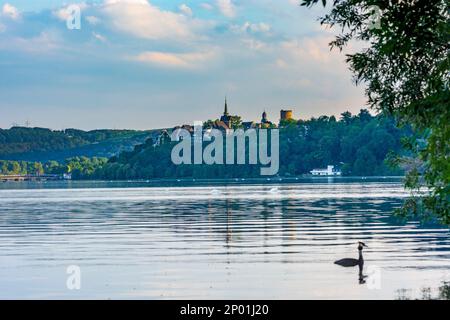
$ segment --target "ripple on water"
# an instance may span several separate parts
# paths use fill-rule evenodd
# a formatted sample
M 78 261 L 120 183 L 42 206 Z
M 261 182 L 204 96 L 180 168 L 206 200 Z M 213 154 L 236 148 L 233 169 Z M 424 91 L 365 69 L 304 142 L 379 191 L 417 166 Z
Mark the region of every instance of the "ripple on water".
M 86 297 L 131 297 L 154 298 L 166 297 L 215 298 L 393 298 L 396 290 L 403 288 L 418 288 L 426 284 L 435 285 L 449 276 L 450 240 L 448 229 L 433 225 L 423 225 L 418 222 L 402 222 L 392 216 L 392 211 L 406 194 L 399 183 L 330 183 L 275 185 L 155 188 L 34 189 L 0 190 L 0 283 L 8 289 L 0 291 L 0 298 L 21 297 L 72 297 L 77 294 L 64 289 L 65 267 L 70 264 L 81 265 L 86 285 L 80 295 Z M 364 251 L 366 264 L 382 268 L 383 288 L 376 292 L 358 284 L 356 270 L 340 269 L 332 263 L 336 258 L 357 256 L 356 241 L 365 241 L 370 247 Z

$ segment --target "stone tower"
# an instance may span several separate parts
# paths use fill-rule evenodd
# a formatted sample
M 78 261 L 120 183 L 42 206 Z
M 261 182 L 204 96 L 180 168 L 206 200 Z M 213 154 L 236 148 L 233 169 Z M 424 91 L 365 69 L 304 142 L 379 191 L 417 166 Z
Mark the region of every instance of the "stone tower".
M 280 113 L 280 120 L 288 120 L 292 119 L 292 110 L 281 110 Z

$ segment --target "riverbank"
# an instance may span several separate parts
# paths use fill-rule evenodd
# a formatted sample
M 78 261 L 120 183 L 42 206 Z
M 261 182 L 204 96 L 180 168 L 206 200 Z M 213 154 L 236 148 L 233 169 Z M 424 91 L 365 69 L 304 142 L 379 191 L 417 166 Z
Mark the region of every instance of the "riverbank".
M 0 189 L 49 188 L 84 188 L 89 187 L 104 188 L 129 187 L 171 187 L 204 186 L 250 185 L 281 184 L 304 183 L 325 183 L 346 182 L 344 183 L 359 182 L 384 181 L 385 182 L 402 182 L 404 177 L 400 176 L 372 176 L 368 177 L 348 176 L 311 176 L 285 177 L 257 178 L 223 179 L 163 179 L 141 180 L 71 180 L 49 181 L 11 181 L 0 183 Z

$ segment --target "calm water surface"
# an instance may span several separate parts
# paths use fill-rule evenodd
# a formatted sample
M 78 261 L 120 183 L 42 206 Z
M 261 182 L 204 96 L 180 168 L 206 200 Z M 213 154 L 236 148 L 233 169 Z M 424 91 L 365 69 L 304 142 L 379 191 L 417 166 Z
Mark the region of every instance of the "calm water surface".
M 0 298 L 76 299 L 81 298 L 198 299 L 319 299 L 396 299 L 400 289 L 414 297 L 425 287 L 437 288 L 442 282 L 450 280 L 450 230 L 434 225 L 423 225 L 418 222 L 403 222 L 393 218 L 390 212 L 400 205 L 405 193 L 399 180 L 365 180 L 319 179 L 286 184 L 267 181 L 263 184 L 247 184 L 149 187 L 142 183 L 57 183 L 41 184 L 5 183 L 0 186 Z M 357 257 L 356 243 L 360 239 L 370 247 L 364 251 L 364 274 L 379 275 L 380 289 L 358 283 L 358 268 L 344 268 L 333 264 L 334 260 L 346 257 Z M 66 267 L 77 264 L 81 269 L 81 290 L 66 289 Z

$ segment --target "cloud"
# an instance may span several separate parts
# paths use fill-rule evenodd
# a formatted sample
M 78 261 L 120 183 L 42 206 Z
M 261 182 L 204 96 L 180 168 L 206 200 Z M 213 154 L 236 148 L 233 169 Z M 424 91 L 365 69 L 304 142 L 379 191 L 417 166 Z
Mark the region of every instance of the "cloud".
M 98 17 L 94 16 L 86 16 L 85 18 L 88 23 L 95 26 L 95 25 L 99 24 L 101 20 Z
M 85 9 L 89 7 L 88 6 L 86 3 L 82 2 L 83 3 L 76 3 L 69 5 L 66 6 L 52 12 L 53 16 L 54 16 L 60 20 L 62 21 L 66 21 L 73 13 L 73 9 L 77 7 L 81 10 L 80 11 Z
M 204 65 L 205 62 L 210 61 L 214 57 L 214 53 L 212 51 L 206 52 L 184 53 L 173 53 L 154 51 L 147 51 L 149 52 L 144 52 L 132 58 L 132 60 L 140 62 L 147 63 L 154 65 L 163 67 L 176 68 L 188 69 L 197 68 Z
M 217 0 L 179 1 L 171 5 L 159 0 L 114 0 L 104 1 L 72 0 L 76 2 L 86 1 L 89 5 L 82 13 L 82 31 L 68 31 L 60 20 L 66 18 L 63 4 L 57 11 L 49 7 L 41 11 L 20 12 L 20 24 L 4 15 L 2 1 L 0 7 L 0 22 L 8 32 L 0 32 L 0 48 L 5 62 L 1 72 L 6 81 L 0 88 L 0 109 L 9 110 L 14 106 L 18 114 L 28 114 L 22 108 L 35 108 L 44 126 L 55 126 L 66 121 L 64 113 L 83 105 L 99 122 L 86 122 L 81 113 L 70 118 L 71 126 L 126 126 L 144 128 L 150 126 L 174 125 L 192 117 L 212 117 L 215 113 L 210 106 L 226 91 L 231 94 L 234 106 L 245 119 L 251 119 L 262 112 L 261 105 L 277 106 L 290 105 L 303 117 L 336 111 L 341 112 L 350 106 L 360 107 L 358 99 L 362 96 L 351 82 L 351 75 L 344 62 L 345 56 L 337 51 L 329 52 L 328 41 L 334 37 L 330 31 L 323 31 L 315 21 L 315 13 L 299 8 L 297 14 L 287 0 L 277 2 L 265 0 L 223 1 L 221 12 Z M 63 111 L 55 117 L 51 111 L 37 111 L 39 106 L 54 106 L 55 102 Z M 1 112 L 0 123 L 7 124 L 17 120 L 9 112 Z M 117 117 L 125 104 L 129 105 L 135 116 Z M 168 117 L 165 111 L 170 107 L 177 109 L 176 118 Z M 189 112 L 178 106 L 180 99 L 189 107 Z M 18 70 L 17 65 L 28 66 Z M 116 110 L 115 114 L 103 110 Z M 155 105 L 149 108 L 149 100 Z M 192 17 L 188 8 L 194 11 Z M 202 96 L 199 104 L 199 92 Z
M 188 6 L 185 4 L 181 4 L 179 7 L 180 12 L 184 14 L 184 15 L 191 16 L 193 15 L 192 9 Z
M 251 23 L 247 21 L 241 25 L 235 25 L 231 26 L 231 30 L 238 33 L 246 33 L 244 32 L 251 33 L 269 33 L 271 30 L 271 26 L 268 24 L 262 22 L 258 23 Z
M 296 6 L 300 6 L 301 0 L 288 0 L 289 3 Z
M 28 52 L 32 54 L 37 54 L 48 53 L 60 48 L 61 48 L 61 40 L 59 36 L 55 32 L 43 31 L 40 34 L 32 38 L 16 37 L 9 38 L 7 42 L 4 41 L 0 42 L 0 49 L 4 50 L 21 51 Z
M 252 50 L 256 50 L 259 51 L 267 48 L 267 44 L 261 41 L 255 39 L 249 38 L 245 38 L 247 39 L 242 39 L 242 43 L 247 47 Z
M 15 7 L 9 4 L 10 3 L 5 3 L 2 8 L 2 15 L 14 20 L 16 20 L 20 18 L 21 16 L 19 10 Z
M 211 4 L 207 3 L 201 3 L 200 5 L 203 9 L 208 10 L 212 10 L 213 8 L 213 6 Z
M 326 37 L 322 36 L 313 38 L 312 37 L 308 37 L 281 42 L 281 50 L 288 56 L 293 60 L 304 61 L 314 61 L 326 64 L 331 62 L 335 62 L 334 58 L 338 57 L 334 52 L 330 52 L 328 44 L 332 39 L 331 37 Z
M 195 38 L 194 30 L 196 26 L 194 21 L 183 15 L 168 11 L 164 11 L 145 0 L 106 0 L 104 5 L 102 11 L 110 20 L 113 27 L 117 30 L 142 38 L 154 40 L 164 39 L 189 40 Z
M 92 32 L 92 36 L 96 39 L 102 42 L 106 42 L 107 41 L 106 37 L 98 33 L 94 32 Z
M 233 0 L 217 0 L 217 6 L 220 11 L 223 15 L 227 17 L 232 18 L 236 16 L 236 10 L 235 6 L 232 1 Z

